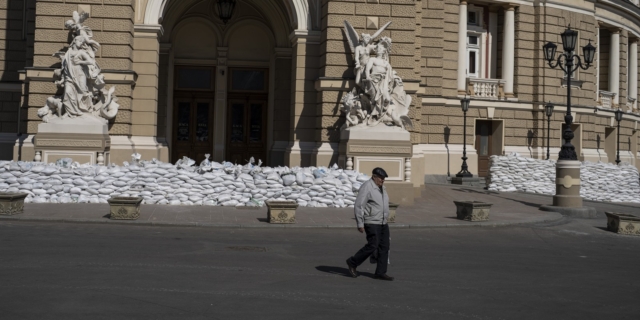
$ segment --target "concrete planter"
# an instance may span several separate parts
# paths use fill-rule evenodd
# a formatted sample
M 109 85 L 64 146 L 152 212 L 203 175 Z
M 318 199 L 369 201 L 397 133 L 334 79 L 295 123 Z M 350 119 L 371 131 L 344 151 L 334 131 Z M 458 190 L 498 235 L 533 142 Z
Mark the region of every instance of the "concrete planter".
M 296 210 L 298 206 L 297 202 L 293 201 L 266 201 L 265 203 L 268 208 L 268 219 L 269 223 L 280 224 L 290 224 L 295 223 L 295 216 Z
M 484 221 L 489 220 L 489 214 L 492 204 L 478 201 L 454 201 L 457 209 L 456 213 L 458 219 L 468 221 Z
M 28 194 L 26 193 L 0 193 L 0 215 L 13 215 L 18 214 L 23 212 L 24 206 L 24 201 Z
M 139 218 L 140 214 L 140 205 L 143 199 L 142 197 L 114 197 L 107 200 L 110 206 L 110 219 L 117 220 L 135 220 Z
M 627 214 L 616 213 L 612 212 L 605 212 L 607 216 L 607 229 L 613 232 L 620 233 L 618 234 L 635 235 L 640 236 L 640 217 L 635 216 Z
M 399 204 L 391 203 L 389 203 L 389 215 L 388 222 L 391 223 L 395 223 L 396 221 L 396 213 L 397 209 L 399 206 Z

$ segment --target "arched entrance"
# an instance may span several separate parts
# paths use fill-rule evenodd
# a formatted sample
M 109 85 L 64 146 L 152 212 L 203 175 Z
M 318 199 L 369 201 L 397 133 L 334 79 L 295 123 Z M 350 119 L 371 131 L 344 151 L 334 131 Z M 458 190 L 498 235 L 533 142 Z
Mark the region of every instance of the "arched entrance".
M 154 22 L 164 31 L 158 38 L 159 43 L 157 124 L 159 136 L 163 135 L 169 147 L 169 160 L 174 162 L 185 155 L 199 162 L 205 158 L 205 154 L 211 154 L 211 160 L 243 163 L 253 157 L 256 161 L 271 162 L 274 141 L 289 141 L 290 129 L 292 48 L 290 36 L 299 26 L 308 27 L 308 1 L 289 0 L 275 1 L 239 0 L 232 18 L 226 25 L 218 18 L 215 1 L 207 0 L 154 1 L 148 0 L 143 21 L 151 26 Z
M 137 0 L 135 12 L 134 70 L 140 75 L 134 91 L 134 108 L 146 136 L 154 129 L 156 145 L 150 139 L 146 146 L 154 151 L 161 143 L 159 159 L 173 162 L 186 155 L 199 161 L 208 153 L 214 161 L 229 160 L 242 163 L 253 157 L 271 165 L 298 165 L 314 153 L 311 149 L 303 151 L 298 140 L 315 140 L 315 99 L 314 82 L 317 78 L 317 55 L 320 37 L 319 26 L 320 0 L 237 0 L 236 10 L 226 25 L 218 17 L 216 0 Z M 155 122 L 148 116 L 153 114 Z M 135 99 L 142 99 L 138 105 Z

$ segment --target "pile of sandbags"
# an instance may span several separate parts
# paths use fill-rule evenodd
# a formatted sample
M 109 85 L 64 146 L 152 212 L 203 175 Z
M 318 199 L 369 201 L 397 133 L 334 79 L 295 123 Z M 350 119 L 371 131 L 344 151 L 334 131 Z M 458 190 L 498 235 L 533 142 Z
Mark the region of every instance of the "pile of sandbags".
M 617 202 L 640 202 L 640 189 L 639 174 L 637 168 L 627 163 L 621 163 L 619 166 L 614 164 L 600 162 L 594 163 L 586 161 L 581 165 L 581 195 L 585 198 L 591 200 Z
M 262 206 L 266 200 L 295 200 L 300 206 L 315 207 L 352 207 L 359 187 L 370 178 L 355 171 L 339 169 L 336 165 L 332 167 L 264 167 L 251 161 L 245 165 L 237 165 L 227 162 L 219 163 L 206 160 L 196 167 L 194 160 L 186 158 L 179 160 L 175 165 L 158 161 L 141 161 L 134 155 L 132 164 L 125 162 L 123 166 L 101 166 L 75 163 L 70 159 L 62 159 L 54 164 L 46 164 L 35 162 L 16 162 L 0 161 L 0 192 L 24 192 L 29 194 L 25 201 L 36 203 L 106 203 L 109 198 L 117 196 L 141 196 L 146 204 L 229 206 Z
M 506 156 L 491 156 L 489 175 L 487 182 L 488 189 L 492 191 L 510 192 L 519 191 L 552 195 L 555 193 L 556 160 L 541 160 L 522 157 L 516 153 L 512 153 Z M 640 177 L 637 168 L 627 163 L 622 163 L 618 166 L 613 164 L 600 162 L 594 163 L 586 161 L 581 166 L 581 196 L 589 200 L 619 202 L 635 202 L 640 203 Z

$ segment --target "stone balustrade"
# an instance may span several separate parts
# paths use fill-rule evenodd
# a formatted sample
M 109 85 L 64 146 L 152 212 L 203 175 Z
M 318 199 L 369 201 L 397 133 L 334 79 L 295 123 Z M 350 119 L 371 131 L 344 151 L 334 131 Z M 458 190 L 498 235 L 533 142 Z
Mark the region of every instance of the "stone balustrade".
M 496 100 L 504 98 L 504 81 L 500 79 L 492 79 L 472 78 L 468 78 L 468 85 L 471 97 L 475 99 L 479 99 Z

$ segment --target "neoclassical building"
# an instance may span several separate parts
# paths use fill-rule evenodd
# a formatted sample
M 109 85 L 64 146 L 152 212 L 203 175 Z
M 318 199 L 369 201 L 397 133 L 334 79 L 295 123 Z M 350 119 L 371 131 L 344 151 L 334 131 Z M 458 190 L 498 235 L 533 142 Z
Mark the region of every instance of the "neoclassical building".
M 107 84 L 116 85 L 120 112 L 109 124 L 110 148 L 108 162 L 120 164 L 137 151 L 143 158 L 174 162 L 186 155 L 200 162 L 209 153 L 213 160 L 243 162 L 252 156 L 272 166 L 345 165 L 340 153 L 340 129 L 346 120 L 340 109 L 340 101 L 354 84 L 354 61 L 343 29 L 345 19 L 360 32 L 372 33 L 390 20 L 392 24 L 382 34 L 394 40 L 389 60 L 403 80 L 406 92 L 412 95 L 410 140 L 412 146 L 407 160 L 397 174 L 402 179 L 403 169 L 411 168 L 410 181 L 417 187 L 424 183 L 424 176 L 442 177 L 459 172 L 463 145 L 463 118 L 459 98 L 470 96 L 471 104 L 467 116 L 467 154 L 471 173 L 487 175 L 489 156 L 517 152 L 526 157 L 546 158 L 547 122 L 543 106 L 550 101 L 555 107 L 550 126 L 550 147 L 552 158 L 556 158 L 561 144 L 560 137 L 566 105 L 566 75 L 547 66 L 541 47 L 550 40 L 561 46 L 560 35 L 568 25 L 579 32 L 578 48 L 590 42 L 598 48 L 593 66 L 572 75 L 574 141 L 580 160 L 614 162 L 616 155 L 618 130 L 613 111 L 620 107 L 625 112 L 620 128 L 620 159 L 640 167 L 638 148 L 638 40 L 640 36 L 640 8 L 635 0 L 236 0 L 231 18 L 223 22 L 216 0 L 7 0 L 0 3 L 0 159 L 31 161 L 36 156 L 33 138 L 41 121 L 36 112 L 59 90 L 54 83 L 54 70 L 60 67 L 60 58 L 51 55 L 69 45 L 70 36 L 64 25 L 74 10 L 90 14 L 86 23 L 101 46 L 96 56 Z

